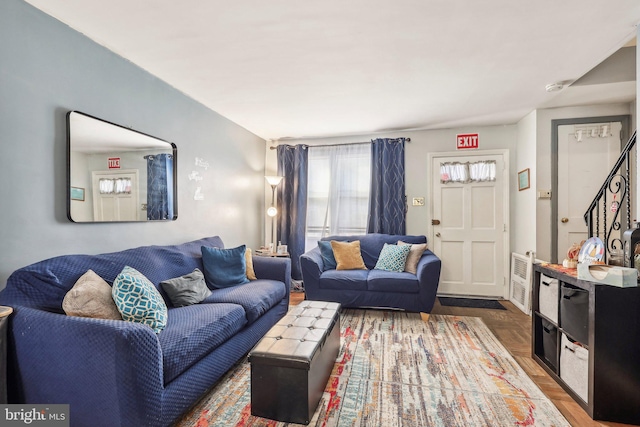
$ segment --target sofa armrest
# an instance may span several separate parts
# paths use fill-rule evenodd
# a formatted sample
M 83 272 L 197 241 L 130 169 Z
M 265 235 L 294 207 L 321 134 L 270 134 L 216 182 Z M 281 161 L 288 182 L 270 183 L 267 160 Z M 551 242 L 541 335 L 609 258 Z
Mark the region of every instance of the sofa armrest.
M 432 288 L 433 286 L 437 289 L 439 282 L 441 267 L 441 261 L 434 253 L 429 250 L 426 250 L 418 262 L 416 274 L 421 285 L 421 287 L 427 286 Z
M 324 269 L 324 265 L 320 250 L 317 246 L 311 250 L 301 255 L 300 260 L 301 268 L 305 291 L 318 288 L 320 277 Z
M 319 273 L 323 273 L 321 272 L 324 271 L 324 263 L 319 247 L 315 247 L 301 256 L 308 260 L 312 262 L 317 268 Z
M 68 404 L 75 420 L 80 424 L 94 420 L 112 420 L 125 414 L 136 425 L 147 425 L 151 422 L 143 417 L 155 414 L 151 402 L 160 402 L 163 385 L 163 369 L 161 348 L 156 334 L 146 325 L 124 321 L 74 317 L 20 306 L 15 308 L 11 321 L 11 357 L 16 383 L 12 385 L 14 398 L 21 402 L 34 403 L 61 403 Z
M 288 290 L 290 288 L 291 278 L 291 259 L 283 257 L 273 257 L 253 256 L 252 258 L 255 275 L 259 279 L 267 279 L 280 281 L 284 282 Z

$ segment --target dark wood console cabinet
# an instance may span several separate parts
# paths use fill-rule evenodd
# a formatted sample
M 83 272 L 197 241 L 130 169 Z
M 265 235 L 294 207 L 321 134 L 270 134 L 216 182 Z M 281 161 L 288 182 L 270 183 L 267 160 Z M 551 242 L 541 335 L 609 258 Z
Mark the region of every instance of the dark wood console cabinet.
M 532 357 L 539 364 L 579 403 L 593 419 L 640 425 L 640 287 L 621 288 L 577 279 L 575 271 L 549 264 L 536 264 L 534 268 L 534 276 L 532 294 Z

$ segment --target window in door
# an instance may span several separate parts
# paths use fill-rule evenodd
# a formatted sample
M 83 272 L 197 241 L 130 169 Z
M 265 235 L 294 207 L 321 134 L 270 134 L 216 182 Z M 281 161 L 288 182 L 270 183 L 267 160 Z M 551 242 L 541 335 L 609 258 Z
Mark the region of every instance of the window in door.
M 440 180 L 442 184 L 455 183 L 467 183 L 471 182 L 496 181 L 496 161 L 476 161 L 474 162 L 445 162 L 440 164 Z

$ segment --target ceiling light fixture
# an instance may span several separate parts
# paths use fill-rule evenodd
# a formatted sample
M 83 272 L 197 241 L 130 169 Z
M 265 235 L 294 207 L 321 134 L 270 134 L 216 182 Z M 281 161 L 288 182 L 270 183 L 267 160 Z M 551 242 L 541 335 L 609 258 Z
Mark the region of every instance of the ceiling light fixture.
M 564 86 L 564 84 L 560 82 L 555 82 L 557 83 L 553 83 L 546 85 L 545 90 L 546 88 L 546 92 L 553 92 L 560 91 Z

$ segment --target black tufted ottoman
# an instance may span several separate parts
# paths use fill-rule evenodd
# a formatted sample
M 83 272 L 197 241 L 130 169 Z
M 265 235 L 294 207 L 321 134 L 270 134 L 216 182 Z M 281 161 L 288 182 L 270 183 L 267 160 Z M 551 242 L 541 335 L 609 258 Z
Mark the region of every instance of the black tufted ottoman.
M 289 311 L 260 341 L 249 354 L 249 360 L 251 364 L 251 411 L 252 415 L 290 423 L 309 424 L 323 393 L 339 352 L 340 342 L 340 304 L 331 302 L 304 301 Z

